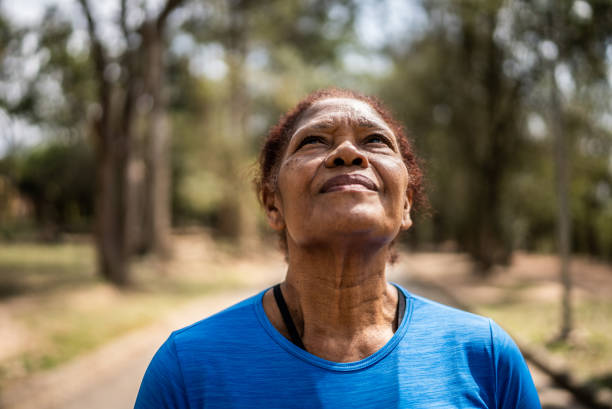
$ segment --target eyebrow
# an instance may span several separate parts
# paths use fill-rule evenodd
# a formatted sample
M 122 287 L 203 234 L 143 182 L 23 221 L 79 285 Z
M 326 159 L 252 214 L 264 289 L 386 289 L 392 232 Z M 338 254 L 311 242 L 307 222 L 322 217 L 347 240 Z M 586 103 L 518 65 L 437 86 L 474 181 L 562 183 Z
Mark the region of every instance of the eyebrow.
M 359 127 L 368 128 L 381 128 L 381 126 L 380 125 L 365 118 L 357 118 L 358 124 Z

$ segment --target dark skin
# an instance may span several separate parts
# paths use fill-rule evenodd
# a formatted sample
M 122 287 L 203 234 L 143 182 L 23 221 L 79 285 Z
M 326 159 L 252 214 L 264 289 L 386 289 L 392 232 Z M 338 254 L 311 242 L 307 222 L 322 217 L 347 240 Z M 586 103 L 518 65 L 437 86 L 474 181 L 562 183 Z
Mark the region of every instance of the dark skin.
M 365 102 L 348 98 L 329 98 L 314 103 L 304 114 L 290 140 L 279 167 L 277 187 L 274 192 L 264 192 L 264 203 L 269 224 L 275 229 L 286 233 L 289 260 L 287 274 L 281 288 L 298 331 L 308 352 L 325 359 L 337 362 L 350 362 L 360 360 L 375 353 L 391 339 L 396 329 L 397 290 L 387 282 L 385 271 L 392 242 L 399 232 L 411 227 L 410 210 L 411 201 L 406 192 L 409 179 L 395 136 L 383 119 Z M 263 296 L 264 309 L 273 326 L 285 337 L 289 337 L 271 290 Z

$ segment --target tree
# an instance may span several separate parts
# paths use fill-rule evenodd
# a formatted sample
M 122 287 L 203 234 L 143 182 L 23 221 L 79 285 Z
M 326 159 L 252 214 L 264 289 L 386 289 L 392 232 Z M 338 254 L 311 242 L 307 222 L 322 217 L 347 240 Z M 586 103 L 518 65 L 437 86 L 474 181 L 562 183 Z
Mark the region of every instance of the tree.
M 256 235 L 257 205 L 251 192 L 247 167 L 252 161 L 263 129 L 255 131 L 249 122 L 255 117 L 264 118 L 270 125 L 286 109 L 313 86 L 292 67 L 287 67 L 282 58 L 291 55 L 304 71 L 312 71 L 324 64 L 332 64 L 339 52 L 339 46 L 346 34 L 352 30 L 352 10 L 348 1 L 278 1 L 256 2 L 252 0 L 216 0 L 204 4 L 190 3 L 190 17 L 181 28 L 201 46 L 213 45 L 222 49 L 227 75 L 214 84 L 215 98 L 207 104 L 214 118 L 201 115 L 201 121 L 215 124 L 204 126 L 208 141 L 215 141 L 215 158 L 205 161 L 219 177 L 220 209 L 215 218 L 216 230 L 222 236 L 247 244 Z M 337 34 L 331 35 L 323 29 L 330 23 L 329 11 L 333 7 L 346 7 L 346 18 L 337 26 Z M 247 61 L 255 52 L 268 62 L 262 71 L 255 71 Z
M 86 0 L 79 0 L 86 19 L 94 64 L 99 112 L 94 124 L 96 160 L 96 178 L 97 194 L 95 203 L 96 221 L 95 233 L 100 273 L 114 284 L 123 285 L 128 284 L 129 229 L 135 212 L 130 207 L 128 192 L 130 187 L 129 166 L 131 162 L 138 105 L 146 102 L 150 107 L 149 119 L 144 138 L 148 143 L 147 158 L 149 174 L 146 203 L 152 206 L 150 212 L 145 212 L 150 228 L 149 235 L 156 247 L 165 247 L 167 230 L 170 222 L 167 148 L 169 135 L 164 124 L 165 103 L 162 96 L 163 72 L 164 29 L 169 15 L 181 4 L 181 0 L 168 0 L 157 16 L 145 19 L 135 30 L 129 27 L 127 21 L 127 0 L 121 0 L 120 26 L 127 46 L 118 58 L 112 59 L 98 34 L 96 22 Z
M 509 57 L 509 51 L 495 36 L 500 24 L 498 16 L 503 5 L 502 1 L 490 2 L 473 1 L 453 3 L 424 2 L 430 20 L 427 32 L 413 44 L 392 44 L 388 51 L 393 57 L 397 69 L 384 86 L 384 96 L 393 101 L 403 101 L 395 110 L 404 114 L 405 121 L 419 137 L 417 143 L 422 151 L 435 162 L 431 164 L 433 184 L 436 189 L 432 193 L 433 207 L 441 210 L 434 217 L 434 238 L 439 241 L 452 238 L 474 257 L 480 273 L 488 273 L 495 264 L 508 262 L 511 251 L 511 237 L 506 215 L 508 203 L 503 199 L 508 180 L 517 163 L 516 158 L 522 144 L 521 105 L 532 74 L 509 76 L 503 66 Z
M 605 74 L 606 68 L 605 48 L 612 37 L 612 33 L 606 23 L 612 15 L 612 7 L 609 2 L 589 1 L 579 1 L 550 1 L 539 4 L 520 2 L 514 5 L 516 11 L 530 14 L 524 27 L 520 22 L 518 33 L 531 33 L 531 41 L 522 41 L 535 49 L 539 45 L 541 64 L 547 71 L 547 81 L 542 84 L 544 89 L 548 88 L 547 95 L 542 97 L 543 116 L 548 118 L 548 130 L 553 144 L 555 177 L 557 220 L 556 224 L 557 250 L 559 257 L 559 277 L 562 289 L 559 340 L 567 340 L 573 328 L 571 301 L 572 282 L 570 268 L 570 262 L 572 250 L 572 220 L 570 195 L 571 185 L 571 155 L 576 156 L 576 144 L 580 134 L 588 135 L 592 133 L 593 124 L 598 122 L 597 116 L 601 114 L 596 104 L 585 104 L 585 99 L 576 105 L 590 106 L 591 112 L 579 115 L 569 112 L 567 108 L 572 99 L 585 98 L 580 94 L 597 95 L 599 87 L 606 83 Z M 559 88 L 559 73 L 564 71 L 570 76 L 565 78 L 566 87 L 569 82 L 574 83 L 575 91 L 561 92 Z M 609 90 L 609 83 L 605 88 Z
M 587 136 L 602 133 L 594 127 L 608 107 L 596 106 L 593 98 L 608 88 L 605 79 L 606 44 L 611 35 L 605 21 L 611 17 L 609 3 L 597 1 L 532 2 L 528 1 L 490 2 L 472 0 L 464 2 L 422 2 L 429 20 L 423 33 L 412 42 L 390 42 L 386 51 L 394 61 L 396 69 L 383 84 L 383 93 L 395 106 L 417 137 L 416 143 L 429 161 L 429 172 L 432 189 L 431 198 L 435 213 L 432 221 L 433 241 L 453 240 L 472 255 L 482 273 L 490 271 L 492 266 L 508 261 L 513 247 L 531 240 L 529 248 L 536 247 L 533 237 L 553 237 L 554 221 L 545 210 L 525 216 L 525 210 L 536 206 L 521 191 L 525 184 L 521 181 L 528 180 L 537 194 L 555 185 L 550 172 L 537 173 L 553 166 L 552 157 L 544 158 L 537 155 L 550 149 L 546 136 L 534 137 L 529 128 L 533 119 L 549 118 L 550 97 L 548 77 L 550 65 L 544 55 L 552 49 L 560 52 L 555 64 L 555 77 L 562 70 L 576 86 L 575 96 L 581 98 L 573 106 L 584 108 L 565 121 L 569 153 L 574 154 L 576 135 Z M 551 37 L 547 18 L 549 4 L 558 4 L 562 18 L 555 38 Z M 554 191 L 544 206 L 554 213 Z M 586 7 L 588 17 L 580 17 L 576 4 L 584 15 Z M 584 103 L 588 101 L 593 110 L 589 112 Z M 563 93 L 561 100 L 569 98 Z

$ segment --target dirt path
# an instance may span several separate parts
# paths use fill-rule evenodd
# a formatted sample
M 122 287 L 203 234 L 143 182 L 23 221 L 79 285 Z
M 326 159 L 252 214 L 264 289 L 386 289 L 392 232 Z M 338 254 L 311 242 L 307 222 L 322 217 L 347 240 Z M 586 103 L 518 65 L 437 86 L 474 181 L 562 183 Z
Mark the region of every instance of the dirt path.
M 177 311 L 152 327 L 125 336 L 82 358 L 47 373 L 40 374 L 26 381 L 5 390 L 0 400 L 0 409 L 109 409 L 132 409 L 140 381 L 148 363 L 157 348 L 173 330 L 198 320 L 251 295 L 277 280 L 278 272 L 275 273 L 257 280 L 257 284 L 244 289 L 216 294 L 193 302 Z M 538 388 L 544 409 L 566 408 L 571 409 L 587 409 L 574 401 L 569 393 L 554 386 L 549 377 L 535 368 L 531 369 Z M 400 264 L 390 276 L 391 280 L 397 282 L 416 293 L 443 303 L 452 305 L 454 301 L 421 278 L 411 279 L 406 272 L 408 267 Z
M 132 409 L 139 385 L 147 365 L 155 351 L 168 336 L 172 330 L 185 326 L 251 295 L 260 289 L 248 288 L 241 290 L 223 293 L 198 300 L 180 309 L 152 327 L 127 335 L 82 358 L 49 372 L 42 373 L 5 391 L 0 401 L 0 408 L 7 409 L 110 409 Z

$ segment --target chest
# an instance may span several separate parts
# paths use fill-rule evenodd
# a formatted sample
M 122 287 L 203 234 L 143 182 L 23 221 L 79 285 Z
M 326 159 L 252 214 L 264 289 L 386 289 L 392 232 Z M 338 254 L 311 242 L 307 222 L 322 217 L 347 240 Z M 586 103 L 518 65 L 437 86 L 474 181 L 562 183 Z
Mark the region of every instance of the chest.
M 442 365 L 436 361 L 415 363 L 402 362 L 400 357 L 391 358 L 357 372 L 330 371 L 310 365 L 305 365 L 298 360 L 286 362 L 269 360 L 242 366 L 237 362 L 230 366 L 227 362 L 209 362 L 208 367 L 185 379 L 191 408 L 326 408 L 352 407 L 369 408 L 494 408 L 488 385 L 483 385 L 483 380 L 475 379 L 471 372 L 454 366 Z

